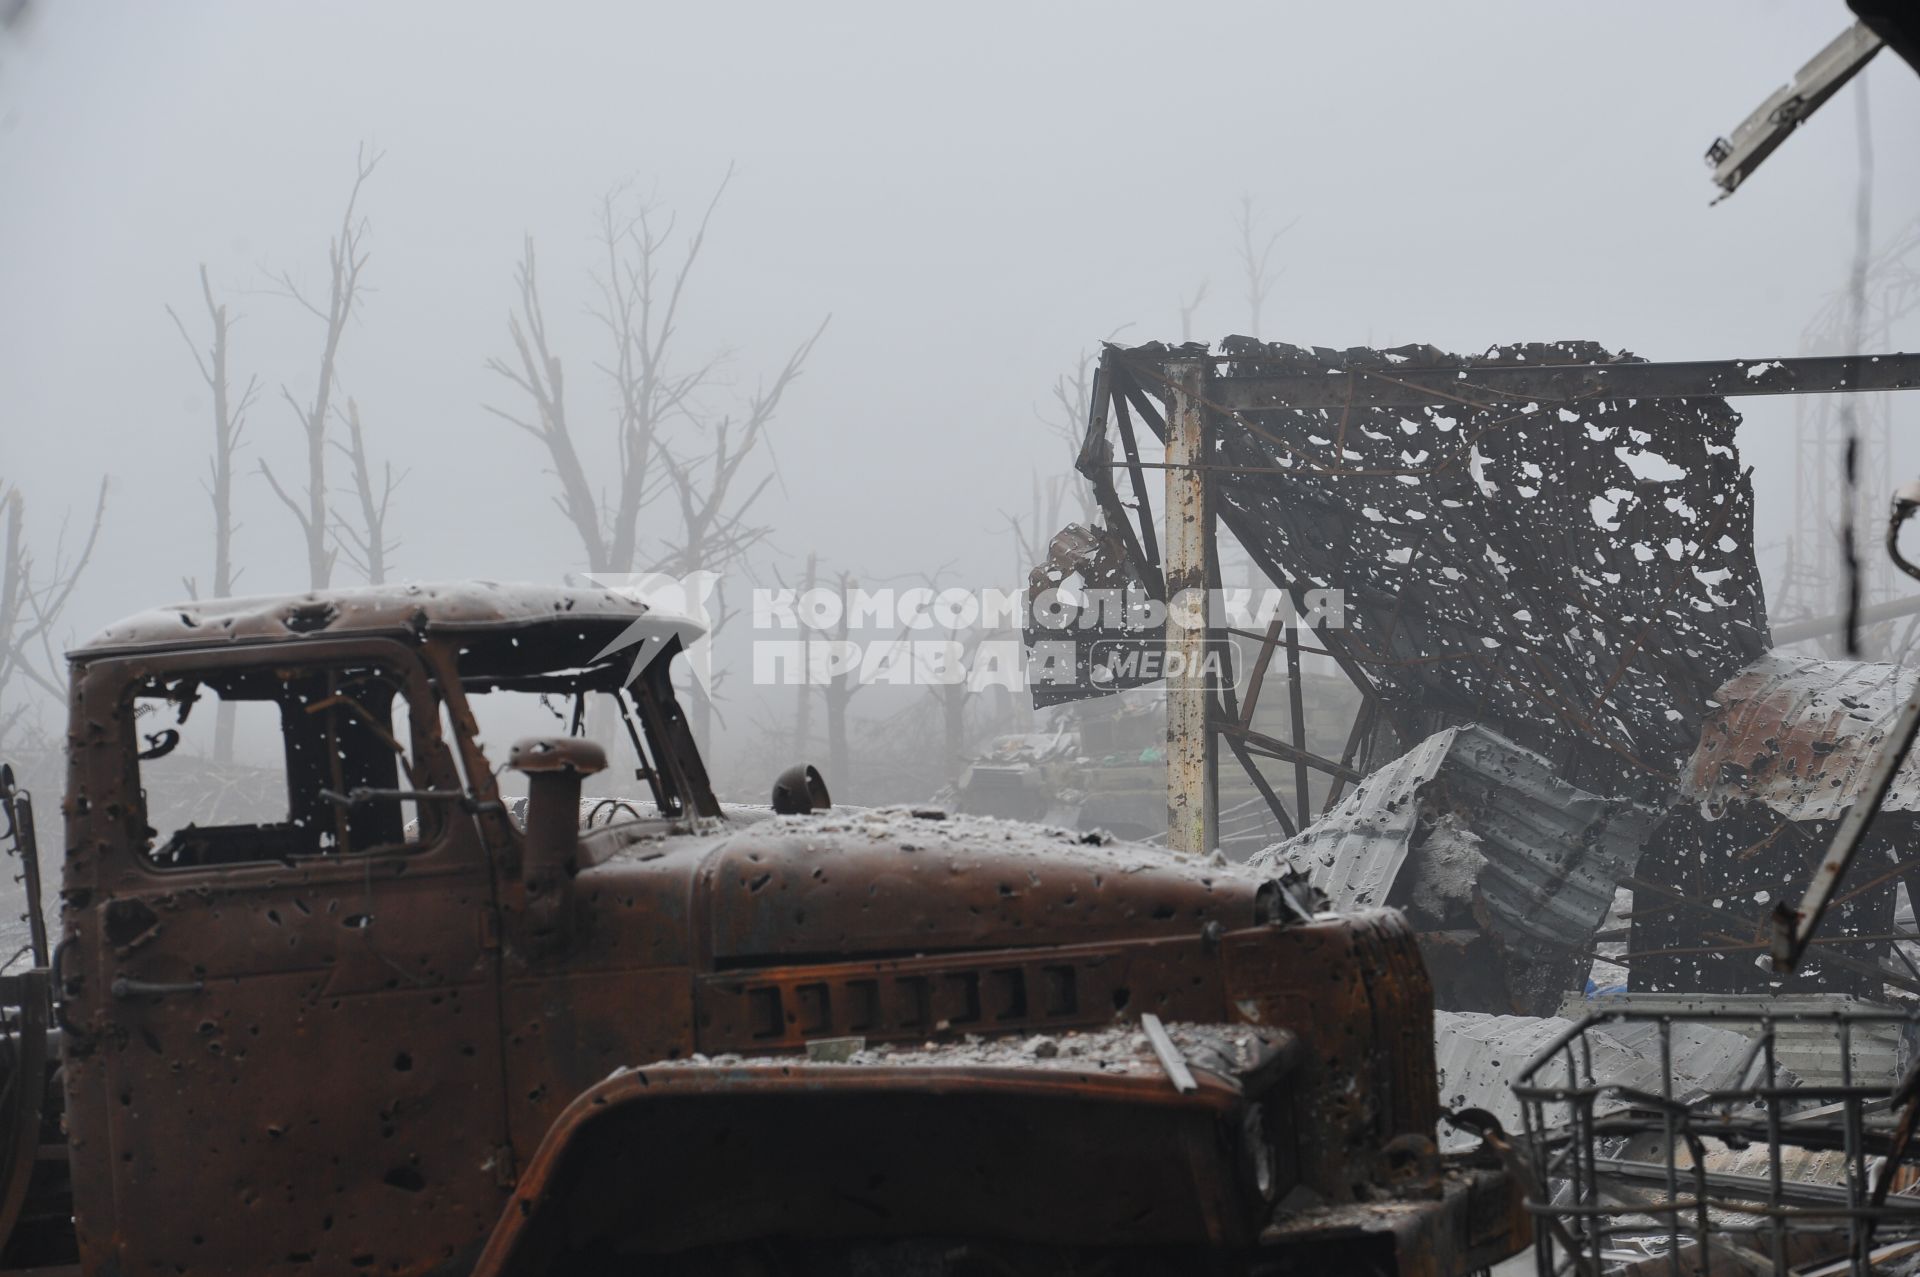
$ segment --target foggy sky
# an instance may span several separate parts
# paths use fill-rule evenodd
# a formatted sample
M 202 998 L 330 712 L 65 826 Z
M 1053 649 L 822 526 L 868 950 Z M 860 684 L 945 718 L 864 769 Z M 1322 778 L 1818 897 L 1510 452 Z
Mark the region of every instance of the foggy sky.
M 245 457 L 296 470 L 298 429 L 278 386 L 310 396 L 320 325 L 269 290 L 267 275 L 286 269 L 315 290 L 362 139 L 387 152 L 366 190 L 370 291 L 340 353 L 340 389 L 357 399 L 379 454 L 410 470 L 396 516 L 399 576 L 552 580 L 583 566 L 532 441 L 481 410 L 514 398 L 482 361 L 509 352 L 505 325 L 522 234 L 538 237 L 555 344 L 566 360 L 583 440 L 601 403 L 588 303 L 593 201 L 624 179 L 691 216 L 735 164 L 689 303 L 688 354 L 730 351 L 729 374 L 747 389 L 830 312 L 834 318 L 774 430 L 783 483 L 763 508 L 786 572 L 807 554 L 878 577 L 952 563 L 960 580 L 1007 584 L 1012 555 L 1001 512 L 1025 508 L 1030 474 L 1063 467 L 1063 445 L 1035 422 L 1056 375 L 1117 328 L 1124 342 L 1179 338 L 1177 299 L 1210 279 L 1197 337 L 1246 331 L 1231 223 L 1244 191 L 1274 227 L 1298 219 L 1276 254 L 1285 267 L 1261 336 L 1330 347 L 1424 341 L 1469 353 L 1499 342 L 1587 338 L 1661 359 L 1793 354 L 1810 312 L 1844 279 L 1851 248 L 1856 137 L 1851 96 L 1835 100 L 1730 201 L 1714 208 L 1701 153 L 1851 20 L 1838 0 L 1567 6 L 1479 3 L 906 5 L 42 3 L 0 51 L 0 475 L 23 486 L 43 557 L 66 509 L 82 517 L 103 471 L 114 485 L 101 552 L 67 618 L 76 640 L 121 614 L 180 597 L 182 576 L 210 574 L 207 393 L 163 306 L 202 332 L 197 264 L 241 314 L 232 359 L 263 382 Z M 1876 234 L 1920 211 L 1920 77 L 1885 54 L 1865 74 L 1874 124 Z M 240 485 L 242 592 L 304 588 L 297 533 L 262 481 Z M 1745 400 L 1744 452 L 1758 471 L 1762 554 L 1783 535 L 1791 484 L 1787 403 Z M 1898 475 L 1920 470 L 1920 445 L 1895 441 Z

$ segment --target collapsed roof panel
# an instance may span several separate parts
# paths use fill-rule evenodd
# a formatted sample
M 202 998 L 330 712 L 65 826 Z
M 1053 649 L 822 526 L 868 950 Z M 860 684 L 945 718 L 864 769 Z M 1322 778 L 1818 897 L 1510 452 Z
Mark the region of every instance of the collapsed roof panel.
M 1476 943 L 1428 945 L 1429 960 L 1448 1005 L 1494 1009 L 1556 1010 L 1565 987 L 1591 962 L 1589 939 L 1605 918 L 1618 878 L 1631 874 L 1657 815 L 1639 804 L 1596 796 L 1555 777 L 1548 761 L 1477 725 L 1440 732 L 1366 777 L 1349 797 L 1304 832 L 1255 856 L 1255 866 L 1292 865 L 1329 896 L 1336 909 L 1386 905 L 1404 908 L 1427 935 L 1482 935 L 1493 942 L 1494 964 Z
M 1442 1106 L 1453 1111 L 1476 1107 L 1493 1113 L 1509 1131 L 1522 1129 L 1521 1106 L 1511 1090 L 1512 1079 L 1528 1062 L 1566 1036 L 1590 1008 L 1568 1008 L 1569 1019 L 1437 1010 L 1435 1014 L 1435 1050 Z M 1753 1054 L 1750 1040 L 1729 1028 L 1688 1024 L 1673 1034 L 1669 1045 L 1677 1099 L 1685 1101 L 1741 1084 L 1747 1078 Z M 1661 1043 L 1635 1024 L 1601 1026 L 1590 1035 L 1592 1076 L 1604 1083 L 1659 1095 L 1662 1084 Z M 1472 1147 L 1477 1137 L 1442 1125 L 1442 1146 L 1448 1150 Z M 1599 1106 L 1602 1113 L 1624 1106 L 1616 1096 Z
M 1901 707 L 1920 681 L 1920 672 L 1890 664 L 1804 659 L 1769 653 L 1739 672 L 1714 695 L 1717 707 L 1707 716 L 1699 742 L 1681 777 L 1679 798 L 1699 804 L 1703 816 L 1718 820 L 1737 802 L 1760 802 L 1791 822 L 1835 820 L 1861 796 L 1872 764 Z M 1891 812 L 1920 812 L 1920 757 L 1908 755 L 1880 809 Z
M 1482 401 L 1464 378 L 1457 401 L 1440 407 L 1342 409 L 1242 408 L 1216 424 L 1221 517 L 1251 554 L 1290 584 L 1341 588 L 1346 601 L 1344 644 L 1356 661 L 1394 696 L 1438 714 L 1423 727 L 1475 720 L 1552 757 L 1576 740 L 1604 749 L 1624 772 L 1664 784 L 1692 748 L 1712 689 L 1768 646 L 1765 608 L 1752 545 L 1752 487 L 1733 444 L 1740 417 L 1721 399 L 1592 401 L 1576 405 Z M 1423 364 L 1620 363 L 1633 357 L 1584 342 L 1509 346 L 1470 361 L 1425 346 L 1333 352 L 1231 339 L 1217 382 L 1331 364 L 1394 372 Z

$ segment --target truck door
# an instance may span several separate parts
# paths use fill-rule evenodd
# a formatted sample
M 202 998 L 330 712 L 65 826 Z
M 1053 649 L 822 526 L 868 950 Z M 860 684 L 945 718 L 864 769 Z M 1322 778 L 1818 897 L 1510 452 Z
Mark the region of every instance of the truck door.
M 68 1082 L 74 1132 L 77 1213 L 84 1259 L 112 1271 L 415 1273 L 458 1263 L 477 1249 L 503 1202 L 507 1182 L 491 871 L 441 730 L 442 713 L 416 653 L 400 644 L 363 640 L 100 662 L 88 668 L 75 718 L 108 725 L 75 768 L 75 808 L 98 837 L 70 864 L 61 977 L 74 1038 Z

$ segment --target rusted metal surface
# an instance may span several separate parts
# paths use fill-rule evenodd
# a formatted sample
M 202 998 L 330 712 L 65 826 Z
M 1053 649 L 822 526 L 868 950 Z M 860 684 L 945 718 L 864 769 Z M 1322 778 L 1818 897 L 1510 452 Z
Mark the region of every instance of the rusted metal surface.
M 1154 1159 L 1142 1184 L 1179 1181 L 1163 1215 L 1132 1220 L 1140 1239 L 1217 1252 L 1233 1238 L 1285 1260 L 1266 1190 L 1244 1195 L 1242 1169 L 1261 1158 L 1324 1204 L 1403 1200 L 1412 1227 L 1450 1273 L 1514 1249 L 1511 1183 L 1497 1175 L 1408 1183 L 1405 1151 L 1434 1136 L 1432 994 L 1413 934 L 1394 913 L 1307 916 L 1267 877 L 1092 836 L 934 811 L 818 812 L 740 822 L 723 817 L 671 691 L 674 624 L 612 594 L 484 586 L 354 592 L 164 610 L 114 627 L 75 655 L 57 980 L 78 1247 L 87 1273 L 152 1271 L 445 1273 L 469 1269 L 517 1192 L 553 1193 L 565 1166 L 610 1165 L 687 1190 L 728 1178 L 778 1188 L 753 1199 L 775 1215 L 669 1212 L 655 1245 L 811 1245 L 779 1202 L 804 1202 L 834 1141 L 783 1102 L 795 1093 L 781 1068 L 714 1072 L 693 1057 L 799 1055 L 824 1038 L 904 1045 L 1098 1031 L 1151 1013 L 1173 1024 L 1230 1025 L 1300 1045 L 1296 1064 L 1250 1122 L 1245 1090 L 1207 1082 L 1183 1096 L 1164 1077 L 1059 1073 L 997 1086 L 968 1073 L 851 1072 L 836 1101 L 849 1119 L 892 1138 L 896 1186 L 931 1221 L 969 1219 L 987 1241 L 1083 1237 L 1112 1211 L 1093 1181 Z M 280 712 L 288 787 L 286 817 L 153 829 L 146 782 L 197 701 L 257 699 Z M 598 760 L 579 739 L 522 751 L 537 788 L 516 819 L 501 793 L 474 706 L 499 692 L 618 697 L 650 799 L 637 817 L 596 824 L 572 784 Z M 560 1205 L 575 1252 L 616 1245 L 635 1220 L 617 1186 L 589 1175 Z M 1056 1124 L 1070 1159 L 1052 1170 L 1003 1146 L 1009 1112 Z M 715 1118 L 812 1155 L 741 1163 L 712 1142 Z M 660 651 L 629 685 L 630 655 L 607 648 L 636 622 L 660 627 Z M 601 1128 L 586 1120 L 604 1086 L 647 1099 Z M 1079 1215 L 1034 1208 L 1071 1185 Z M 939 1159 L 941 1140 L 990 1160 Z M 685 1061 L 678 1069 L 608 1075 L 654 1061 Z M 859 1165 L 857 1142 L 832 1166 Z
M 1878 746 L 1894 728 L 1901 708 L 1920 681 L 1920 672 L 1889 664 L 1808 659 L 1770 653 L 1741 670 L 1713 695 L 1717 706 L 1703 724 L 1700 740 L 1680 777 L 1679 798 L 1698 804 L 1707 818 L 1719 818 L 1736 802 L 1757 802 L 1793 822 L 1838 820 L 1860 797 Z M 1920 812 L 1920 759 L 1909 758 L 1897 771 L 1880 809 L 1889 812 Z
M 1247 1028 L 1226 1032 L 1175 1026 L 1198 1069 L 1189 1091 L 1170 1086 L 1135 1031 L 1096 1033 L 1081 1043 L 1050 1038 L 856 1052 L 853 1063 L 829 1064 L 756 1056 L 663 1062 L 617 1073 L 590 1088 L 560 1115 L 525 1172 L 476 1272 L 483 1274 L 566 1268 L 570 1233 L 588 1210 L 604 1218 L 595 1231 L 618 1229 L 627 1253 L 672 1253 L 768 1232 L 806 1239 L 966 1236 L 988 1220 L 994 1242 L 1090 1246 L 1248 1246 L 1268 1210 L 1294 1183 L 1294 1167 L 1239 1157 L 1239 1128 L 1267 1120 L 1260 1106 L 1297 1058 L 1288 1035 Z M 983 1186 L 975 1168 L 1018 1161 L 1024 1172 Z M 809 1166 L 804 1188 L 788 1182 L 795 1163 Z M 646 1151 L 664 1145 L 679 1155 L 664 1161 Z
M 1307 830 L 1255 857 L 1255 865 L 1292 864 L 1340 908 L 1386 905 L 1406 909 L 1421 932 L 1431 934 L 1426 955 L 1451 1009 L 1548 1014 L 1557 1009 L 1566 988 L 1578 986 L 1591 959 L 1589 939 L 1602 923 L 1620 878 L 1632 872 L 1657 814 L 1649 808 L 1584 792 L 1556 777 L 1547 761 L 1482 728 L 1468 726 L 1438 733 L 1361 781 L 1353 794 Z

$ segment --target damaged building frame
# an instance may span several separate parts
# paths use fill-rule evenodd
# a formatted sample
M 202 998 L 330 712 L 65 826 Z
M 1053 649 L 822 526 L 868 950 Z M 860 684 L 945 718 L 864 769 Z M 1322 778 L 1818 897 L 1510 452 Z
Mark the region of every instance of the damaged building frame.
M 1262 870 L 1299 873 L 1336 908 L 1393 905 L 1408 917 L 1434 984 L 1443 1105 L 1453 1128 L 1484 1136 L 1528 1185 L 1541 1273 L 1820 1272 L 1863 1272 L 1920 1256 L 1920 1216 L 1902 1160 L 1920 1120 L 1920 1014 L 1882 1005 L 1889 988 L 1920 995 L 1919 936 L 1896 912 L 1898 887 L 1920 901 L 1920 872 L 1903 852 L 1920 833 L 1920 761 L 1896 761 L 1920 674 L 1893 664 L 1803 658 L 1775 649 L 1810 633 L 1772 633 L 1755 552 L 1752 476 L 1737 452 L 1734 398 L 1920 388 L 1920 355 L 1656 363 L 1584 342 L 1512 345 L 1468 359 L 1425 346 L 1332 351 L 1229 338 L 1220 345 L 1105 347 L 1076 467 L 1092 486 L 1105 526 L 1065 530 L 1030 583 L 1067 601 L 1068 616 L 1028 638 L 1072 645 L 1072 662 L 1037 662 L 1036 704 L 1058 704 L 1146 683 L 1138 651 L 1165 654 L 1167 844 L 1189 854 L 1216 850 L 1222 749 L 1262 796 L 1284 837 L 1252 856 Z M 1182 590 L 1222 591 L 1222 532 L 1293 606 L 1253 629 L 1214 600 L 1203 628 L 1166 623 Z M 1821 898 L 1830 916 L 1797 963 L 1778 961 L 1778 916 L 1865 820 L 1851 874 Z M 1309 732 L 1301 692 L 1305 659 L 1332 662 L 1359 693 L 1342 745 Z M 1094 595 L 1117 588 L 1167 605 L 1158 627 L 1113 628 Z M 1264 688 L 1283 678 L 1289 709 L 1279 734 L 1255 719 Z M 1589 1002 L 1597 959 L 1626 967 L 1626 990 Z
M 1568 971 L 1588 964 L 1613 881 L 1637 890 L 1629 966 L 1637 989 L 1763 990 L 1766 902 L 1804 874 L 1829 832 L 1848 769 L 1859 770 L 1908 687 L 1888 668 L 1775 657 L 1754 549 L 1752 482 L 1736 450 L 1734 397 L 1901 390 L 1920 386 L 1920 356 L 1904 354 L 1658 363 L 1582 341 L 1511 345 L 1466 358 L 1425 346 L 1337 351 L 1229 338 L 1219 345 L 1105 347 L 1076 467 L 1092 486 L 1105 526 L 1068 529 L 1035 574 L 1034 591 L 1065 581 L 1124 587 L 1153 600 L 1220 586 L 1223 530 L 1294 606 L 1261 629 L 1242 629 L 1215 608 L 1205 629 L 1114 630 L 1089 615 L 1028 637 L 1074 644 L 1073 668 L 1035 686 L 1036 704 L 1057 704 L 1141 683 L 1114 654 L 1158 647 L 1175 676 L 1166 680 L 1168 845 L 1191 854 L 1214 849 L 1222 750 L 1260 792 L 1288 841 L 1277 850 L 1335 897 L 1417 907 L 1439 985 L 1479 943 L 1499 947 L 1507 970 L 1455 1004 L 1459 1009 L 1544 1014 L 1558 1007 Z M 1884 972 L 1877 958 L 1892 936 L 1893 880 L 1884 851 L 1839 904 L 1838 925 L 1795 987 L 1866 993 L 1884 978 L 1920 991 L 1920 973 Z M 1330 659 L 1358 691 L 1358 709 L 1338 752 L 1309 739 L 1299 704 L 1303 658 Z M 1450 847 L 1496 869 L 1448 904 L 1421 849 Z M 1293 702 L 1285 739 L 1254 725 L 1263 688 L 1279 679 Z M 1513 920 L 1554 916 L 1556 936 L 1525 937 Z M 1551 980 L 1537 960 L 1558 942 Z M 1501 913 L 1499 876 L 1517 904 Z

